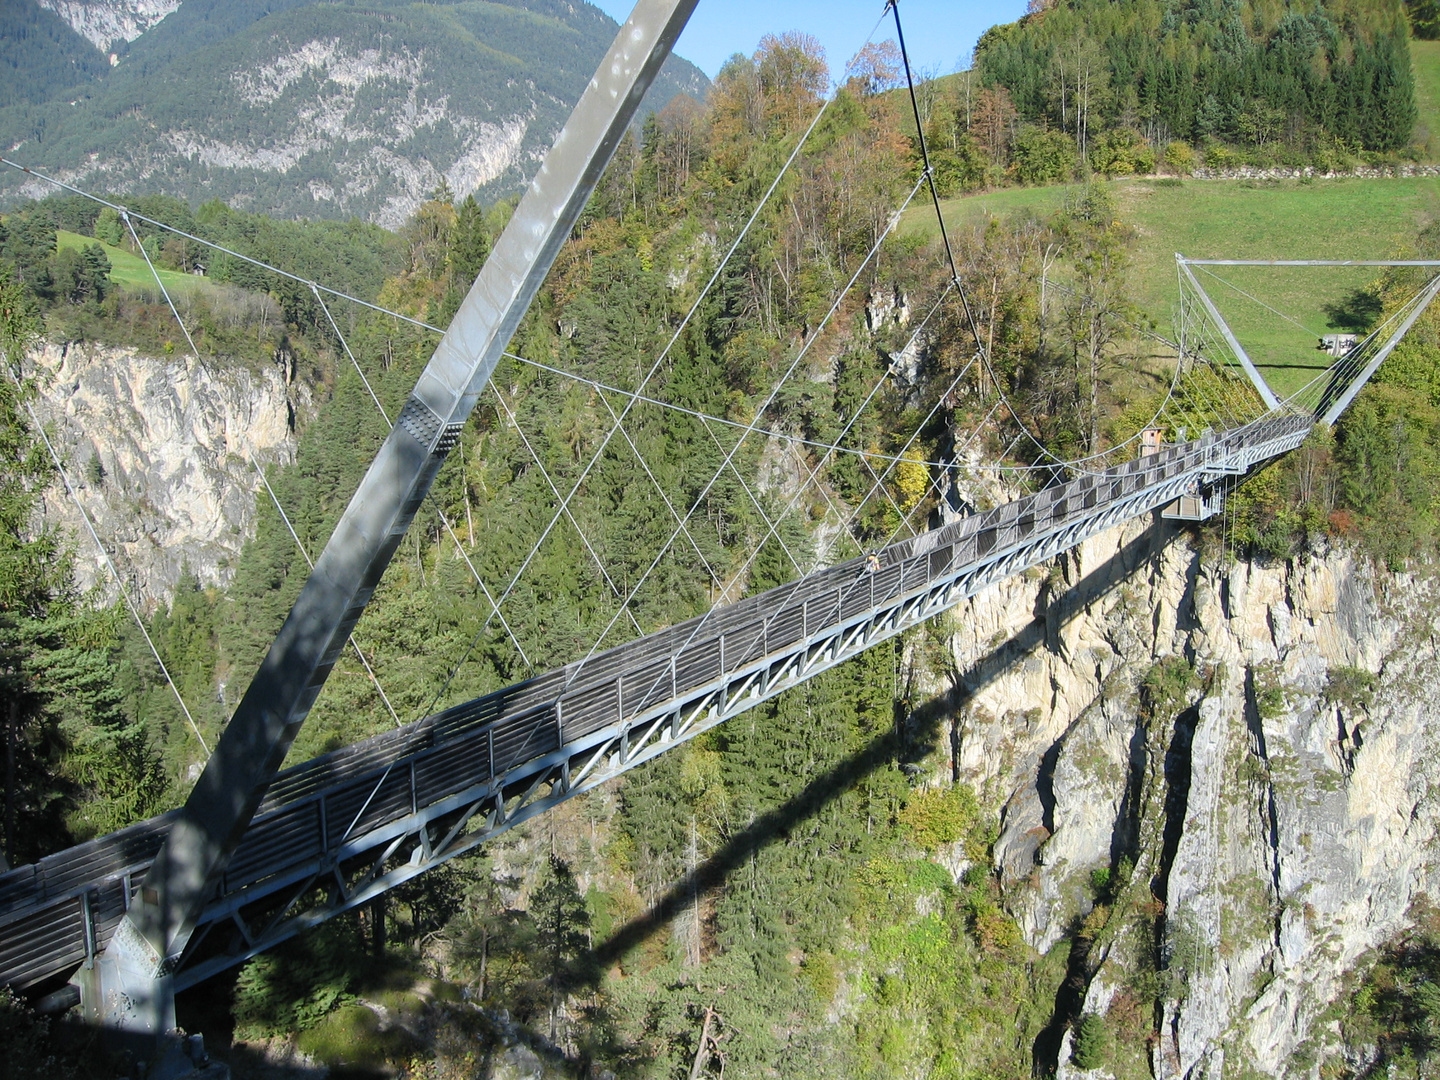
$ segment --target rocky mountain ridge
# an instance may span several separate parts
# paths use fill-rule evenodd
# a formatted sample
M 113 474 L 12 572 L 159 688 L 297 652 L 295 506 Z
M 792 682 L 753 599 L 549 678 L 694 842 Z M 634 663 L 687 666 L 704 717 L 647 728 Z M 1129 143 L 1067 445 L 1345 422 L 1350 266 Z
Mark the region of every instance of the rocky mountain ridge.
M 172 194 L 197 204 L 211 198 L 281 216 L 343 218 L 356 216 L 395 228 L 441 183 L 462 197 L 476 191 L 485 201 L 517 191 L 526 183 L 619 28 L 592 4 L 547 0 L 423 4 L 386 0 L 363 8 L 298 0 L 229 4 L 213 0 L 45 0 L 76 34 L 111 58 L 98 77 L 75 87 L 56 85 L 52 100 L 0 109 L 0 139 L 15 159 L 84 189 Z M 691 64 L 672 56 L 651 90 L 648 106 L 659 110 L 676 94 L 705 95 L 709 81 Z M 51 185 L 22 173 L 0 178 L 0 202 L 51 194 Z

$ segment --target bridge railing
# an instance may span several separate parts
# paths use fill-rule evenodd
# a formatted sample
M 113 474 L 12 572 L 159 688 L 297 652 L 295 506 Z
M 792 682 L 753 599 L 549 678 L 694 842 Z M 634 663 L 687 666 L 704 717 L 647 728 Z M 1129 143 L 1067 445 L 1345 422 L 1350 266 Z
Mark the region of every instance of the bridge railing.
M 952 522 L 883 550 L 877 572 L 856 558 L 510 687 L 287 769 L 277 776 L 229 865 L 201 925 L 232 920 L 241 907 L 275 895 L 298 897 L 347 860 L 398 844 L 433 822 L 494 796 L 498 817 L 515 783 L 543 775 L 564 748 L 585 745 L 725 684 L 736 672 L 763 671 L 776 656 L 787 656 L 914 597 L 934 597 L 937 587 L 967 574 L 982 583 L 1020 568 L 1014 552 L 1040 557 L 1071 545 L 1116 512 L 1140 512 L 1150 504 L 1136 498 L 1216 473 L 1235 473 L 1299 444 L 1311 426 L 1306 417 L 1274 416 L 1218 436 L 1210 435 Z M 102 950 L 174 818 L 173 814 L 145 821 L 0 876 L 0 981 L 25 988 L 73 968 Z M 242 920 L 234 920 L 245 938 L 253 935 Z M 986 566 L 993 578 L 974 576 Z

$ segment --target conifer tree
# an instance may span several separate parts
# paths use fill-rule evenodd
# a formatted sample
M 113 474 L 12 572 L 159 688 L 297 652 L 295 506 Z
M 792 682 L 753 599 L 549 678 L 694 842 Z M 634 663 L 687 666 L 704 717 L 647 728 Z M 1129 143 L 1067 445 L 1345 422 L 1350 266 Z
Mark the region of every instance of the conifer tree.
M 585 985 L 589 971 L 588 960 L 590 915 L 568 862 L 553 854 L 548 863 L 548 874 L 532 899 L 531 913 L 536 929 L 536 943 L 544 964 L 543 978 L 550 991 L 549 1020 L 550 1039 L 556 1039 L 559 1014 L 565 998 Z

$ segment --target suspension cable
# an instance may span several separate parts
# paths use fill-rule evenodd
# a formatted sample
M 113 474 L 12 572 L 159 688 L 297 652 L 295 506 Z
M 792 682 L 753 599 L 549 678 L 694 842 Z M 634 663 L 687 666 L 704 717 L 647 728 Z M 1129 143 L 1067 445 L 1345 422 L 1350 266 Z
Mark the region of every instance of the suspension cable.
M 313 571 L 315 565 L 312 560 L 264 472 L 254 458 L 250 456 L 250 462 L 255 470 L 308 568 Z M 402 722 L 379 681 L 370 663 L 352 633 L 348 638 L 348 642 L 354 650 L 387 710 L 397 726 L 401 726 Z
M 44 443 L 63 485 L 79 512 L 87 530 L 116 583 L 119 592 L 148 646 L 150 651 L 181 709 L 193 734 L 201 746 L 208 762 L 211 751 L 152 638 L 137 607 L 108 551 L 100 539 L 96 529 L 68 476 L 59 455 L 30 403 L 26 400 L 25 407 L 37 432 Z
M 175 305 L 158 272 L 141 242 L 128 215 L 121 212 L 136 245 L 141 251 L 157 283 L 165 297 L 175 319 L 190 346 L 193 357 L 197 364 L 201 363 L 198 351 L 189 330 Z M 251 463 L 260 474 L 260 478 L 270 496 L 286 527 L 292 537 L 308 567 L 313 571 L 314 564 L 290 521 L 290 520 L 263 472 L 252 458 Z M 388 696 L 383 689 L 368 660 L 352 636 L 347 639 L 359 657 L 377 692 L 383 703 L 398 727 L 401 722 L 392 705 Z M 317 290 L 316 295 L 318 300 L 319 294 Z M 326 307 L 327 316 L 330 313 Z M 366 385 L 368 390 L 369 385 L 367 380 Z M 362 371 L 361 378 L 365 379 Z M 347 353 L 350 351 L 346 346 Z M 376 399 L 377 406 L 380 404 Z
M 923 176 L 914 186 L 857 269 L 799 351 L 784 375 L 777 381 L 764 402 L 756 411 L 756 420 L 766 411 L 778 395 L 780 389 L 794 373 L 813 345 L 819 338 L 844 299 L 879 250 L 881 245 L 895 226 L 924 181 Z M 687 518 L 692 515 L 714 485 L 725 466 L 731 462 L 750 432 L 743 433 L 726 457 L 721 467 L 698 495 L 687 514 Z M 633 600 L 673 544 L 678 531 L 668 539 L 629 592 L 629 597 Z M 612 619 L 604 632 L 582 660 L 575 665 L 567 681 L 567 685 L 577 677 L 608 635 L 616 620 Z M 709 612 L 696 623 L 691 639 L 708 618 Z

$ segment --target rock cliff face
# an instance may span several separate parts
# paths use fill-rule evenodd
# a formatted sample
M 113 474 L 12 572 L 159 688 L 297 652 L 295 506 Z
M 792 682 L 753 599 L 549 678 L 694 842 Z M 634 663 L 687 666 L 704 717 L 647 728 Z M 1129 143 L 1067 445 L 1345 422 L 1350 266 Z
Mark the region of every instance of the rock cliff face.
M 30 357 L 43 386 L 36 412 L 51 431 L 68 476 L 104 544 L 139 601 L 149 607 L 168 599 L 186 565 L 206 585 L 226 582 L 245 539 L 253 533 L 259 466 L 294 460 L 296 418 L 312 408 L 308 387 L 289 383 L 279 364 L 258 372 L 241 369 L 216 369 L 187 358 L 158 358 L 141 355 L 132 348 L 46 345 Z M 44 496 L 43 520 L 64 529 L 74 542 L 81 587 L 97 584 L 112 599 L 116 588 L 69 494 L 58 484 Z
M 953 614 L 943 626 L 957 710 L 950 739 L 955 773 L 1003 811 L 995 858 L 1021 931 L 1042 952 L 1074 935 L 1057 1014 L 1108 1016 L 1111 1029 L 1124 1029 L 1126 1010 L 1149 1028 L 1152 1002 L 1163 1017 L 1161 1038 L 1130 1058 L 1116 1050 L 1103 1068 L 1078 1069 L 1071 1035 L 1060 1026 L 1047 1051 L 1062 1076 L 1222 1077 L 1245 1074 L 1311 1076 L 1338 1037 L 1321 1015 L 1348 968 L 1404 925 L 1412 899 L 1437 885 L 1432 708 L 1440 683 L 1435 657 L 1436 588 L 1428 577 L 1378 576 L 1366 559 L 1338 547 L 1276 565 L 1202 556 L 1192 537 L 1164 521 L 1135 521 L 1085 544 L 1050 575 L 1012 579 Z M 1372 693 L 1359 669 L 1381 673 Z
M 102 52 L 109 54 L 120 45 L 134 40 L 179 7 L 180 0 L 39 0 L 40 6 L 55 12 Z

